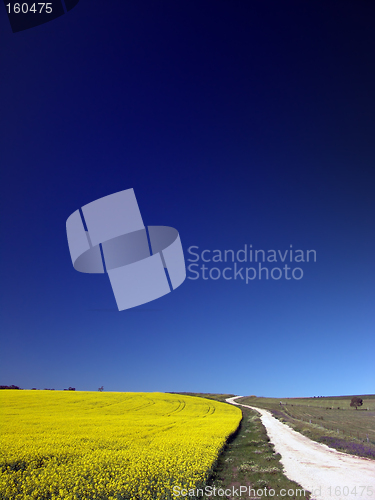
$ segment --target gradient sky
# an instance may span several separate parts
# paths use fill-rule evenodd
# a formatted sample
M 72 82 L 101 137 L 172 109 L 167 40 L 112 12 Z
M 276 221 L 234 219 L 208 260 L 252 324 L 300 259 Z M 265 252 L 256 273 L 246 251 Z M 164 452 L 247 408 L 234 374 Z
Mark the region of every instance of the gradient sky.
M 279 397 L 374 393 L 375 371 L 374 313 L 375 49 L 375 5 L 373 1 L 165 0 L 161 1 L 83 0 L 66 15 L 39 27 L 13 34 L 4 8 L 0 9 L 0 56 L 1 274 L 1 351 L 0 384 L 59 389 L 95 390 L 100 386 L 109 391 L 191 391 Z M 108 276 L 81 274 L 72 269 L 64 222 L 73 211 L 98 198 L 133 187 L 146 225 L 169 225 L 179 230 L 186 259 L 190 245 L 209 250 L 242 249 L 246 243 L 256 249 L 315 249 L 317 262 L 304 263 L 302 280 L 187 280 L 177 290 L 153 302 L 118 313 Z

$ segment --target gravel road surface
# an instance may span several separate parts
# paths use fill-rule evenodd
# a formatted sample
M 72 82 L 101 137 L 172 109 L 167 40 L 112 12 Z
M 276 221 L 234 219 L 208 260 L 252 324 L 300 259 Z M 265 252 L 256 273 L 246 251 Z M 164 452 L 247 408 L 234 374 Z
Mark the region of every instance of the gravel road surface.
M 290 479 L 297 482 L 305 489 L 312 492 L 312 498 L 319 500 L 375 500 L 375 461 L 346 454 L 314 441 L 295 431 L 275 418 L 269 411 L 238 403 L 234 400 L 242 396 L 239 396 L 225 400 L 229 403 L 246 407 L 261 413 L 261 420 L 267 431 L 270 441 L 274 444 L 276 452 L 280 453 L 285 475 Z

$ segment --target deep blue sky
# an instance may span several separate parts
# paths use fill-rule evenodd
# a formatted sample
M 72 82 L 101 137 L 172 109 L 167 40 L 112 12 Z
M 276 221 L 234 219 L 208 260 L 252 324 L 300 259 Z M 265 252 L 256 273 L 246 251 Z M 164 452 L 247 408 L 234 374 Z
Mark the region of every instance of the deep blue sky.
M 1 384 L 61 389 L 71 386 L 84 390 L 143 391 L 181 391 L 226 392 L 280 397 L 374 393 L 374 303 L 375 17 L 375 4 L 371 1 L 165 0 L 161 1 L 83 0 L 67 14 L 42 26 L 12 34 L 4 7 L 0 11 L 0 72 L 1 258 Z M 156 301 L 119 313 L 107 276 L 80 274 L 72 268 L 65 232 L 65 221 L 74 210 L 100 197 L 133 187 L 146 225 L 171 225 L 179 230 L 186 258 L 190 246 L 213 250 L 240 249 L 246 244 L 258 249 L 316 249 L 317 262 L 304 263 L 302 280 L 255 280 L 247 285 L 241 280 L 187 280 L 180 288 Z

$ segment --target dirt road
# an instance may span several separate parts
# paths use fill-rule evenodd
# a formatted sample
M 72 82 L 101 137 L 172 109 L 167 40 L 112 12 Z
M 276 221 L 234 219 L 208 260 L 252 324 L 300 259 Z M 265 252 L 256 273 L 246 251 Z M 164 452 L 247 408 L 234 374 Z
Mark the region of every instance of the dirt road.
M 271 415 L 269 411 L 237 403 L 235 400 L 241 396 L 226 399 L 228 403 L 253 409 L 260 413 L 262 422 L 266 429 L 271 442 L 275 445 L 275 451 L 282 455 L 281 462 L 284 467 L 286 476 L 290 479 L 297 482 L 305 489 L 312 492 L 312 498 L 319 500 L 375 500 L 375 461 L 343 453 L 311 440 L 282 423 Z

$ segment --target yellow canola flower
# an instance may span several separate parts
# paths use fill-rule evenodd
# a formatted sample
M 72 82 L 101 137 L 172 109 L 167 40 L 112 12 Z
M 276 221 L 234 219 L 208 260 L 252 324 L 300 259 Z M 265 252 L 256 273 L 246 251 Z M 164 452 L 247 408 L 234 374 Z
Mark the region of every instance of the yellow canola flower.
M 196 488 L 204 484 L 228 436 L 236 430 L 241 419 L 241 413 L 239 409 L 227 404 L 191 396 L 159 393 L 106 393 L 58 391 L 28 391 L 4 390 L 0 393 L 1 420 L 0 449 L 0 462 L 2 473 L 0 477 L 0 499 L 5 500 L 26 500 L 33 498 L 48 500 L 129 500 L 160 500 L 173 498 L 173 487 Z

